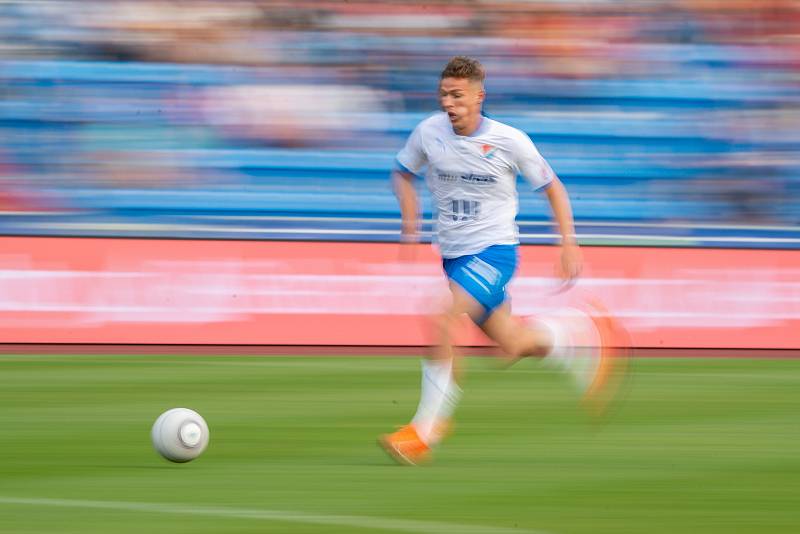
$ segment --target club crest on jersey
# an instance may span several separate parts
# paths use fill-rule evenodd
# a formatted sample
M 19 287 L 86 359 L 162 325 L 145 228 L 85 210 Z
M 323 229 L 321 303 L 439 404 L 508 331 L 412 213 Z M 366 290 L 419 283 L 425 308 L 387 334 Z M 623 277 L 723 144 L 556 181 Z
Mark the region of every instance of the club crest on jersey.
M 491 159 L 494 155 L 497 149 L 497 147 L 487 144 L 481 144 L 481 150 L 482 156 L 486 159 Z

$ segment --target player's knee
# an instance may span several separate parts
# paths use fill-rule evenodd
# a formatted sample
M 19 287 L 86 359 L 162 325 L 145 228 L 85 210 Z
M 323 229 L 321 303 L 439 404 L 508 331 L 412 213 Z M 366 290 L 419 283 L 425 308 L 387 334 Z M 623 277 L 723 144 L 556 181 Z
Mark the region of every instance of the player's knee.
M 529 356 L 530 352 L 529 347 L 527 347 L 522 343 L 518 341 L 514 341 L 507 344 L 509 346 L 504 347 L 504 351 L 509 354 L 514 358 L 523 358 Z
M 454 322 L 454 318 L 453 314 L 448 311 L 432 316 L 432 323 L 435 330 L 439 332 L 447 333 L 451 329 Z
M 499 344 L 502 350 L 507 354 L 515 358 L 522 358 L 534 356 L 541 356 L 547 352 L 548 348 L 540 337 L 533 332 L 523 328 L 519 328 L 509 331 L 508 333 Z
M 536 357 L 540 357 L 545 355 L 549 351 L 549 347 L 540 340 L 528 338 L 527 339 L 523 339 L 516 343 L 514 347 L 513 352 L 515 358 Z

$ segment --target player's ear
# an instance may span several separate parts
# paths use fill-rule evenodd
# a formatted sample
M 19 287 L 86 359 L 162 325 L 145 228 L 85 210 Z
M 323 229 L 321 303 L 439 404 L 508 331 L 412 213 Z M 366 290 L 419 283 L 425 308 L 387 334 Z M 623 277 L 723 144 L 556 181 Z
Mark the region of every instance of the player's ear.
M 478 103 L 483 103 L 485 99 L 486 93 L 482 86 L 478 91 L 476 95 Z

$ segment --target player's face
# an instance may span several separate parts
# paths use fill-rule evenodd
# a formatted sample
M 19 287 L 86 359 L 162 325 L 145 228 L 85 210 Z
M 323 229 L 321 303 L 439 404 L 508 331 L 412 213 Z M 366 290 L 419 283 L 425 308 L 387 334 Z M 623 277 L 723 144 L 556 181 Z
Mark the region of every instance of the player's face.
M 440 81 L 439 92 L 440 106 L 448 115 L 455 132 L 464 135 L 471 133 L 477 126 L 480 121 L 481 108 L 485 93 L 481 83 L 461 78 L 445 78 Z

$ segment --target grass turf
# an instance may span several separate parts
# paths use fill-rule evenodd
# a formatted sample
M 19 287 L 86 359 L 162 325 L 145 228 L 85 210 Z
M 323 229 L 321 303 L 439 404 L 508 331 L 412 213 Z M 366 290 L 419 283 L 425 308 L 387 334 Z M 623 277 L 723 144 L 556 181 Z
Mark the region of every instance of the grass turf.
M 418 401 L 419 365 L 416 358 L 289 358 L 154 356 L 0 356 L 0 533 L 281 532 L 469 532 L 499 532 L 504 529 L 544 533 L 800 532 L 800 360 L 659 359 L 635 361 L 625 400 L 603 426 L 594 425 L 580 413 L 566 379 L 527 360 L 503 372 L 487 359 L 470 359 L 455 433 L 438 452 L 435 464 L 425 468 L 398 468 L 375 445 L 376 436 L 409 419 Z M 211 446 L 201 458 L 188 464 L 171 464 L 159 458 L 149 444 L 150 425 L 162 411 L 179 405 L 199 410 L 211 427 Z

